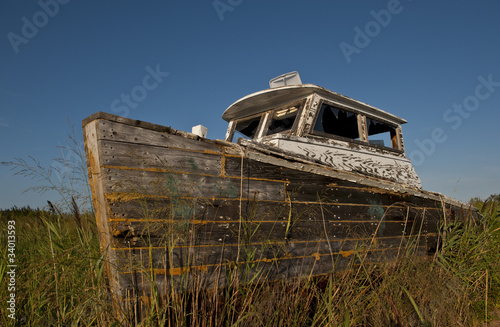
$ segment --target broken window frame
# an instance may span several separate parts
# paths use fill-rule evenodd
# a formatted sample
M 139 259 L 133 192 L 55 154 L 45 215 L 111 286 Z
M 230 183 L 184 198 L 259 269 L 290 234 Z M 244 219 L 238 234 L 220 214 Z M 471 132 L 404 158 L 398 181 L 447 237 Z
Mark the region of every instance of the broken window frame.
M 323 100 L 318 104 L 315 114 L 315 116 L 310 127 L 309 134 L 314 135 L 320 136 L 333 139 L 336 139 L 348 142 L 359 142 L 364 144 L 363 139 L 363 134 L 360 128 L 360 113 L 356 111 L 338 104 Z M 358 139 L 354 139 L 349 137 L 333 134 L 326 132 L 322 132 L 314 129 L 320 116 L 321 110 L 322 112 L 323 105 L 327 105 L 336 109 L 355 115 L 356 119 L 356 122 L 358 130 Z
M 340 104 L 332 102 L 322 99 L 318 105 L 311 124 L 309 128 L 309 134 L 332 139 L 335 139 L 356 144 L 368 146 L 394 152 L 399 153 L 404 153 L 402 139 L 401 126 L 398 124 L 392 123 L 386 120 L 373 115 L 366 114 L 355 109 L 346 107 Z M 318 131 L 314 129 L 320 114 L 323 104 L 357 115 L 357 123 L 359 139 L 354 139 L 347 137 Z M 368 123 L 368 119 L 374 120 L 380 123 L 382 123 L 394 128 L 395 135 L 391 137 L 391 146 L 373 144 L 369 143 Z
M 292 102 L 272 109 L 266 112 L 267 117 L 264 119 L 265 125 L 263 125 L 262 137 L 275 135 L 276 134 L 286 134 L 288 135 L 293 134 L 296 132 L 303 110 L 305 102 L 305 98 L 301 100 Z M 297 110 L 293 124 L 289 129 L 284 130 L 280 132 L 270 133 L 269 128 L 272 123 L 274 114 L 278 111 L 296 106 Z
M 230 128 L 231 128 L 231 132 L 228 131 L 230 138 L 226 137 L 226 141 L 227 141 L 231 142 L 235 134 L 238 133 L 245 136 L 241 136 L 239 137 L 250 139 L 254 139 L 259 137 L 262 126 L 265 120 L 266 113 L 264 112 L 265 113 L 261 113 L 242 118 L 242 119 L 235 120 L 231 121 Z M 242 122 L 255 119 L 256 118 L 260 118 L 259 124 L 258 125 L 255 131 L 255 134 L 251 137 L 247 136 L 240 132 L 236 129 L 237 125 Z
M 371 146 L 395 151 L 402 152 L 401 145 L 401 128 L 399 125 L 388 122 L 385 120 L 380 118 L 367 115 L 365 119 L 366 136 L 367 138 L 366 142 Z M 376 121 L 377 123 L 386 125 L 392 128 L 394 132 L 388 131 L 384 133 L 390 132 L 389 138 L 391 143 L 390 146 L 385 145 L 381 145 L 370 143 L 370 136 L 382 134 L 383 133 L 374 134 L 369 135 L 369 120 Z
M 225 141 L 232 142 L 234 135 L 238 132 L 236 129 L 237 125 L 242 122 L 260 117 L 260 121 L 254 136 L 250 138 L 251 137 L 245 136 L 249 139 L 255 139 L 263 137 L 270 136 L 277 134 L 294 134 L 296 130 L 302 114 L 305 103 L 305 99 L 301 99 L 303 100 L 296 101 L 253 115 L 239 119 L 237 119 L 230 121 L 226 134 Z M 298 108 L 292 128 L 280 132 L 269 134 L 269 127 L 272 121 L 272 117 L 276 111 L 282 110 L 288 107 L 294 107 L 294 106 Z M 238 133 L 242 134 L 241 132 Z

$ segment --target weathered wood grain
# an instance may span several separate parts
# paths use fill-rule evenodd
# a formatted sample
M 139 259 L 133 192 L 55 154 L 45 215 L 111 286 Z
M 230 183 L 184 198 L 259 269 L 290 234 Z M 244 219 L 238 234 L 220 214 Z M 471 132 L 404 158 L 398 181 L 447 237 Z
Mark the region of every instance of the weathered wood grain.
M 197 140 L 193 134 L 193 138 L 189 138 L 179 135 L 168 133 L 173 130 L 166 127 L 164 132 L 160 131 L 141 128 L 138 128 L 130 124 L 125 124 L 99 119 L 96 128 L 100 129 L 100 140 L 105 140 L 129 143 L 141 144 L 147 146 L 156 146 L 191 150 L 195 151 L 206 152 L 222 153 L 222 147 L 214 142 L 206 140 Z
M 183 172 L 197 174 L 219 176 L 222 172 L 222 155 L 217 153 L 209 152 L 191 151 L 166 147 L 154 146 L 145 147 L 140 144 L 128 143 L 113 141 L 102 142 L 102 157 L 105 167 L 114 167 L 128 169 L 141 169 L 154 171 L 173 172 Z
M 255 199 L 284 200 L 285 195 L 283 182 L 278 181 L 263 181 L 259 180 L 248 182 L 242 181 L 238 178 L 223 177 L 206 175 L 179 173 L 175 173 L 168 171 L 162 171 L 142 169 L 127 169 L 112 167 L 104 168 L 107 181 L 106 193 L 123 193 L 152 195 L 172 197 L 213 198 L 223 198 L 232 199 L 241 197 Z
M 177 290 L 210 289 L 217 287 L 223 287 L 232 281 L 228 278 L 237 278 L 242 282 L 253 278 L 257 281 L 287 279 L 308 276 L 315 276 L 328 273 L 334 269 L 339 270 L 362 262 L 367 263 L 373 262 L 394 261 L 397 256 L 403 254 L 399 248 L 386 248 L 366 250 L 362 249 L 325 254 L 314 252 L 304 256 L 300 255 L 276 256 L 268 258 L 259 258 L 235 264 L 228 260 L 220 260 L 220 264 L 194 266 L 178 268 L 169 268 L 167 263 L 170 258 L 170 254 L 163 254 L 151 261 L 158 262 L 165 262 L 164 267 L 144 267 L 140 263 L 131 270 L 120 273 L 121 278 L 127 281 L 129 290 L 135 287 L 147 296 L 151 294 L 151 287 L 153 283 L 150 276 L 155 276 L 154 282 L 160 294 L 164 294 L 173 289 Z M 135 256 L 144 261 L 149 259 L 146 251 L 136 251 Z M 411 249 L 416 254 L 425 254 L 425 247 L 418 246 Z
M 167 197 L 145 196 L 139 199 L 126 200 L 127 194 L 123 195 L 123 200 L 119 202 L 107 201 L 111 211 L 110 219 L 118 219 L 122 218 L 139 219 L 145 218 L 150 219 L 182 219 L 173 213 L 178 206 L 182 207 L 189 206 L 195 220 L 230 220 L 239 217 L 240 211 L 243 218 L 256 216 L 260 220 L 269 220 L 286 219 L 291 213 L 293 217 L 297 216 L 312 217 L 322 216 L 327 220 L 375 220 L 380 219 L 382 214 L 390 216 L 403 221 L 408 214 L 412 215 L 421 212 L 425 208 L 429 215 L 442 209 L 434 208 L 419 207 L 407 202 L 395 202 L 391 205 L 378 202 L 371 203 L 339 202 L 305 201 L 295 200 L 298 195 L 291 193 L 295 199 L 288 199 L 284 201 L 248 200 L 241 201 L 237 198 L 233 199 L 201 198 L 180 197 L 172 199 Z M 115 199 L 120 198 L 120 194 L 109 194 L 110 198 Z M 354 207 L 360 207 L 354 211 Z
M 163 246 L 125 248 L 114 248 L 117 254 L 117 258 L 121 262 L 120 269 L 121 273 L 152 269 L 170 269 L 178 267 L 187 268 L 191 267 L 214 266 L 224 263 L 233 262 L 252 262 L 280 260 L 282 258 L 296 258 L 314 255 L 321 256 L 335 255 L 339 254 L 345 257 L 354 256 L 356 252 L 365 253 L 390 249 L 399 249 L 402 255 L 408 246 L 412 250 L 414 246 L 421 247 L 426 247 L 426 239 L 424 235 L 415 236 L 386 237 L 357 239 L 351 238 L 328 240 L 324 239 L 304 241 L 258 242 L 244 244 L 194 245 L 181 245 L 165 242 Z M 169 273 L 174 275 L 174 270 Z
M 252 234 L 252 239 L 261 242 L 286 239 L 293 240 L 316 239 L 320 237 L 329 237 L 333 239 L 340 239 L 348 237 L 370 237 L 375 235 L 380 236 L 408 235 L 413 231 L 419 231 L 427 233 L 427 225 L 421 220 L 414 220 L 406 222 L 396 221 L 386 221 L 385 219 L 379 222 L 344 221 L 340 222 L 315 220 L 296 221 L 291 223 L 285 220 L 279 221 L 260 221 L 242 222 L 240 227 L 240 221 L 206 222 L 195 222 L 183 221 L 169 222 L 125 221 L 113 222 L 113 235 L 128 240 L 139 237 L 151 237 L 160 238 L 171 233 L 180 237 L 179 242 L 185 243 L 192 240 L 181 239 L 184 235 L 183 231 L 194 231 L 194 244 L 223 244 L 223 242 L 236 244 L 244 240 L 248 234 Z M 405 224 L 406 228 L 403 234 Z
M 92 121 L 85 125 L 83 129 L 86 159 L 88 170 L 89 181 L 96 220 L 99 231 L 100 246 L 101 250 L 106 257 L 105 269 L 108 276 L 115 312 L 119 312 L 121 308 L 119 301 L 123 298 L 124 294 L 122 293 L 123 281 L 118 274 L 116 262 L 117 261 L 115 252 L 110 250 L 109 247 L 114 241 L 110 228 L 108 218 L 108 210 L 105 197 L 106 179 L 105 173 L 103 172 L 102 153 L 101 145 L 99 141 L 100 131 L 98 127 L 98 121 Z

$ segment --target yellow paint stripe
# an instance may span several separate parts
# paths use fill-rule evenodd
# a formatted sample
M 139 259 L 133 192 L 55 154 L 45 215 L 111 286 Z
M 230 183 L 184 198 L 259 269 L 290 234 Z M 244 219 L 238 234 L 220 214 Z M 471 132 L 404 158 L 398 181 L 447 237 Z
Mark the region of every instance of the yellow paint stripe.
M 264 178 L 252 177 L 243 177 L 244 180 L 261 181 L 265 181 L 279 183 L 285 184 L 289 182 L 285 180 L 277 180 Z M 227 178 L 236 179 L 240 180 L 242 178 L 239 176 L 234 176 L 226 175 L 225 177 Z
M 152 147 L 160 147 L 165 148 L 166 151 L 171 150 L 175 150 L 188 152 L 205 154 L 218 155 L 222 155 L 223 151 L 224 150 L 218 150 L 221 152 L 210 150 L 201 150 L 182 148 L 175 147 L 169 146 L 154 145 L 141 143 L 132 143 L 135 145 L 139 146 L 144 145 Z M 99 141 L 103 141 L 107 143 L 126 143 L 128 142 L 109 139 L 99 139 Z M 223 148 L 226 146 L 222 145 L 215 145 L 218 147 Z M 175 135 L 175 134 L 168 133 L 168 134 Z
M 182 174 L 187 175 L 192 175 L 197 176 L 208 177 L 221 178 L 221 175 L 216 175 L 197 173 L 177 170 L 151 167 L 147 168 L 132 167 L 124 166 L 119 166 L 105 165 L 101 167 L 104 169 L 131 170 L 140 171 L 167 173 L 182 175 Z M 265 181 L 279 183 L 289 183 L 285 180 L 277 180 L 264 178 L 252 177 L 243 177 L 244 180 L 261 181 Z M 241 180 L 241 176 L 226 176 L 225 174 L 224 178 L 228 178 Z
M 226 153 L 225 155 L 228 157 L 236 158 L 240 158 L 243 156 L 239 155 Z
M 142 171 L 155 172 L 168 173 L 177 174 L 181 174 L 194 175 L 206 177 L 219 177 L 217 176 L 208 174 L 194 173 L 181 171 L 177 170 L 162 168 L 150 167 L 146 168 L 134 167 L 124 166 L 120 166 L 104 165 L 103 168 L 107 169 L 128 170 Z
M 345 258 L 350 256 L 354 254 L 355 252 L 354 250 L 351 250 L 347 251 L 339 251 L 340 254 Z
M 146 269 L 135 271 L 126 271 L 118 273 L 119 275 L 123 274 L 146 273 L 151 273 L 152 270 L 155 275 L 177 276 L 188 272 L 192 270 L 207 271 L 209 267 L 217 267 L 238 264 L 236 265 L 260 263 L 265 262 L 265 263 L 278 262 L 286 260 L 293 260 L 300 259 L 313 258 L 317 261 L 322 257 L 336 255 L 341 255 L 345 258 L 355 253 L 354 251 L 338 251 L 340 252 L 326 253 L 322 254 L 318 253 L 313 253 L 310 255 L 290 257 L 286 257 L 264 258 L 256 260 L 249 261 L 229 262 L 214 264 L 200 265 L 187 267 L 164 269 Z M 384 248 L 380 249 L 369 249 L 370 252 L 374 252 L 390 250 L 392 248 Z M 423 248 L 423 246 L 419 246 L 421 247 L 416 248 Z M 359 252 L 364 253 L 364 250 Z
M 166 196 L 143 194 L 120 192 L 112 192 L 104 194 L 108 200 L 113 200 L 120 199 L 121 197 L 133 199 L 160 198 L 168 199 L 171 196 Z M 336 206 L 349 206 L 372 207 L 372 204 L 364 204 L 348 203 L 317 201 L 296 201 L 291 201 L 292 204 L 321 205 Z M 178 199 L 189 200 L 198 200 L 221 201 L 240 201 L 240 197 L 234 198 L 204 197 L 199 197 L 179 196 Z M 268 203 L 277 203 L 290 204 L 290 201 L 260 199 L 248 198 L 241 198 L 241 202 L 250 201 Z M 384 208 L 390 208 L 405 209 L 408 207 L 403 205 L 375 205 Z M 425 210 L 442 210 L 442 208 L 426 207 L 417 207 L 412 206 L 411 209 Z
M 189 152 L 199 153 L 206 154 L 217 155 L 219 156 L 223 154 L 224 146 L 220 146 L 223 148 L 220 152 L 209 150 L 196 150 L 192 149 L 180 148 L 168 146 L 168 149 L 173 150 L 177 150 Z

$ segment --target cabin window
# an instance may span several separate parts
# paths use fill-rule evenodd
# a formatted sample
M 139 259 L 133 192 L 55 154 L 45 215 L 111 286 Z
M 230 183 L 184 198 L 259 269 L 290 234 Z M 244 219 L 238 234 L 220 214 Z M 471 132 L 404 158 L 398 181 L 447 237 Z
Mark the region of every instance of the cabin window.
M 251 139 L 255 137 L 259 127 L 261 119 L 261 115 L 257 117 L 252 118 L 245 120 L 244 120 L 237 122 L 235 129 L 236 134 L 241 137 L 249 139 Z
M 356 114 L 327 104 L 322 104 L 314 126 L 314 131 L 352 139 L 359 139 L 358 122 Z
M 294 125 L 299 109 L 299 105 L 276 110 L 273 112 L 271 117 L 271 121 L 268 128 L 267 135 L 284 132 L 292 129 Z
M 379 145 L 392 148 L 394 149 L 398 149 L 397 135 L 396 131 L 396 127 L 387 124 L 372 118 L 367 118 L 368 138 L 370 144 Z

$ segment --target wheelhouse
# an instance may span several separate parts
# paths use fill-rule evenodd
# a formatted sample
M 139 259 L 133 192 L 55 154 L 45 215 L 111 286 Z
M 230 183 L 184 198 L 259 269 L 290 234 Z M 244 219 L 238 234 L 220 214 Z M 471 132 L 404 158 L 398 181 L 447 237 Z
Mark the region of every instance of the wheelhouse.
M 337 146 L 341 144 L 349 147 L 358 146 L 375 149 L 404 156 L 404 146 L 401 127 L 407 121 L 396 116 L 379 109 L 328 90 L 315 85 L 307 84 L 278 87 L 255 93 L 239 100 L 232 105 L 224 112 L 223 118 L 230 123 L 226 135 L 226 141 L 231 141 L 237 137 L 264 143 L 285 135 L 325 142 L 336 141 Z

